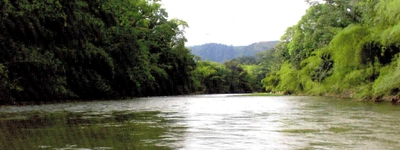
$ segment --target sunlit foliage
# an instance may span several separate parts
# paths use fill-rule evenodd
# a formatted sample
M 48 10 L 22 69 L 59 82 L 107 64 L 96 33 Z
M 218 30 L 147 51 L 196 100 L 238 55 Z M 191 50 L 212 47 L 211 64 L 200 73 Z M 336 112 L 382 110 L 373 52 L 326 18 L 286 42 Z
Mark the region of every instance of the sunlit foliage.
M 354 0 L 350 1 L 333 0 L 323 2 L 313 1 L 308 1 L 311 5 L 306 14 L 295 26 L 289 28 L 282 37 L 280 42 L 277 46 L 274 58 L 279 58 L 286 63 L 277 62 L 278 66 L 281 64 L 280 69 L 268 73 L 263 83 L 267 91 L 274 91 L 302 93 L 321 95 L 337 95 L 348 97 L 372 98 L 399 94 L 397 67 L 400 49 L 400 23 L 399 25 L 400 4 L 398 0 L 385 0 L 379 1 L 375 0 L 363 1 Z

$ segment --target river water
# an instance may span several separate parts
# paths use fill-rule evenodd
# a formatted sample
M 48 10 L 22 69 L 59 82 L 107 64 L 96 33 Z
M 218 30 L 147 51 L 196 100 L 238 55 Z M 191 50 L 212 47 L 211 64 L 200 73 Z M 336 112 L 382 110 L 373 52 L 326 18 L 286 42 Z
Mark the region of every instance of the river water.
M 32 106 L 6 106 L 0 107 L 0 149 L 57 149 L 61 150 L 74 149 L 86 150 L 125 149 L 186 149 L 190 150 L 221 149 L 237 150 L 280 149 L 367 149 L 375 150 L 382 149 L 400 149 L 400 107 L 384 103 L 378 104 L 372 103 L 358 102 L 348 99 L 341 99 L 321 97 L 283 96 L 272 96 L 268 97 L 228 95 L 206 95 L 140 98 L 127 100 L 53 104 Z

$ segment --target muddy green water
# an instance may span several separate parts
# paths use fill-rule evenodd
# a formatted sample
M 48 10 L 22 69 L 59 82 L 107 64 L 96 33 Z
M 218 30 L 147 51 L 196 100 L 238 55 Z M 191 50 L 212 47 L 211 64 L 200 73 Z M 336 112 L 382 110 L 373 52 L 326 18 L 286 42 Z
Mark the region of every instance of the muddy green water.
M 68 150 L 72 149 L 81 150 L 105 150 L 112 149 L 116 150 L 133 149 L 186 149 L 190 150 L 221 149 L 244 149 L 343 149 L 400 149 L 400 107 L 391 105 L 387 103 L 380 104 L 357 102 L 341 99 L 318 97 L 279 96 L 263 97 L 254 96 L 250 97 L 233 95 L 198 95 L 194 96 L 156 97 L 127 100 L 53 104 L 34 106 L 14 106 L 0 107 L 0 149 L 9 150 L 45 150 L 49 149 Z

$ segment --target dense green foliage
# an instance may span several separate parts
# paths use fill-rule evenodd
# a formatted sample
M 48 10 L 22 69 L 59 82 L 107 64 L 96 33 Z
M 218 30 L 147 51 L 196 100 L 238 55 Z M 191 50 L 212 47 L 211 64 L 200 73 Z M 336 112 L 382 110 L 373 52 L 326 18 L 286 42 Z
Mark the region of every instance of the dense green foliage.
M 245 56 L 254 56 L 256 53 L 271 49 L 272 48 L 279 42 L 277 41 L 269 41 L 267 42 L 262 42 L 254 43 L 250 45 L 246 46 L 230 46 L 223 44 L 211 43 L 197 46 L 193 46 L 189 47 L 189 48 L 194 55 L 201 57 L 201 59 L 223 63 L 229 60 L 240 57 Z
M 9 103 L 21 101 L 45 101 L 65 99 L 93 99 L 116 98 L 133 96 L 164 95 L 182 94 L 192 92 L 193 87 L 191 73 L 195 68 L 193 57 L 184 45 L 185 39 L 183 35 L 183 30 L 188 24 L 178 19 L 167 20 L 167 14 L 158 1 L 136 0 L 45 0 L 41 1 L 23 0 L 6 0 L 0 2 L 0 103 Z
M 339 95 L 347 97 L 354 97 L 371 99 L 375 97 L 391 96 L 399 95 L 400 89 L 399 77 L 400 47 L 400 1 L 396 0 L 370 0 L 366 1 L 350 0 L 330 0 L 323 3 L 315 2 L 310 2 L 311 5 L 306 14 L 297 24 L 287 29 L 286 33 L 282 36 L 281 41 L 277 44 L 275 53 L 267 55 L 270 59 L 263 60 L 270 68 L 262 82 L 267 91 L 283 92 L 288 93 L 299 93 L 317 95 Z
M 77 99 L 106 99 L 127 97 L 197 93 L 235 93 L 252 92 L 264 89 L 269 92 L 295 93 L 317 95 L 339 95 L 347 97 L 374 98 L 378 100 L 385 96 L 400 96 L 400 35 L 400 0 L 370 0 L 366 1 L 350 0 L 309 1 L 310 7 L 305 15 L 296 25 L 289 27 L 279 42 L 265 42 L 244 46 L 236 47 L 219 44 L 208 44 L 190 47 L 191 51 L 185 47 L 184 29 L 188 26 L 186 22 L 177 19 L 167 20 L 167 12 L 162 8 L 158 0 L 47 0 L 40 1 L 23 0 L 6 0 L 0 2 L 0 104 L 13 103 L 23 101 L 44 102 L 56 100 Z M 200 61 L 201 57 L 205 60 L 214 60 L 224 64 L 208 61 Z M 190 52 L 199 56 L 194 58 Z M 272 50 L 264 51 L 274 46 Z
M 197 62 L 197 68 L 193 71 L 193 75 L 195 79 L 196 83 L 196 92 L 199 93 L 213 94 L 214 93 L 247 93 L 256 91 L 261 89 L 259 84 L 253 74 L 249 73 L 249 70 L 245 70 L 243 65 L 239 63 L 235 60 L 231 60 L 223 64 L 220 64 L 216 62 L 206 61 L 201 61 Z

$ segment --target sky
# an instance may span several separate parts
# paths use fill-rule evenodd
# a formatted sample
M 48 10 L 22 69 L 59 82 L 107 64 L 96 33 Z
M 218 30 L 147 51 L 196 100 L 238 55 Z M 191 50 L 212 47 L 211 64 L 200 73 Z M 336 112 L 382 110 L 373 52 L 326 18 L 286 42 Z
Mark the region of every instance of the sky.
M 188 40 L 186 46 L 202 45 L 208 43 L 217 43 L 236 46 L 242 46 L 249 45 L 256 42 L 278 40 L 285 32 L 287 28 L 296 24 L 306 12 L 308 5 L 304 0 L 161 0 L 162 6 L 168 13 L 169 19 L 176 18 L 186 21 L 190 27 L 185 29 L 185 36 Z

